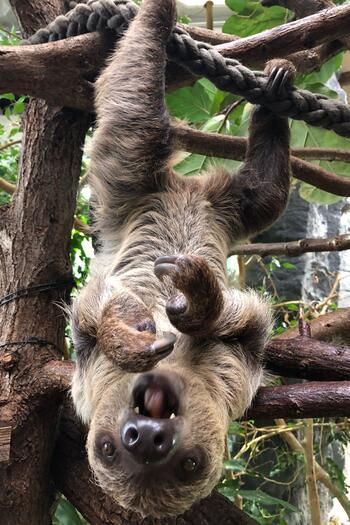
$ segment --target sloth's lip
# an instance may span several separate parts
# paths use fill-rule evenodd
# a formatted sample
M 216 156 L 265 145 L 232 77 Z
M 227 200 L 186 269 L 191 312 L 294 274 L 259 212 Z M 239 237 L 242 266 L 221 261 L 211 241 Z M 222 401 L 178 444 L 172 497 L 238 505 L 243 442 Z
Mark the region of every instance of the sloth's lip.
M 179 414 L 179 396 L 176 387 L 168 374 L 150 373 L 142 375 L 137 382 L 133 391 L 133 409 L 137 414 L 148 417 L 158 419 L 175 419 Z

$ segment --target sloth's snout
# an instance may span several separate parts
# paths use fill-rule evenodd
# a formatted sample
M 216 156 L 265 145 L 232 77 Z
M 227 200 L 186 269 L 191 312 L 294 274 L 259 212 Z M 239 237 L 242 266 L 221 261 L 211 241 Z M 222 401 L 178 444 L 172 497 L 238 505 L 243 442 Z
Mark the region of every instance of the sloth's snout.
M 155 419 L 131 413 L 121 430 L 121 440 L 124 447 L 134 458 L 139 463 L 145 464 L 162 462 L 171 456 L 176 447 L 178 432 L 177 426 L 173 420 L 163 420 Z
M 153 372 L 140 375 L 133 389 L 133 410 L 129 411 L 121 429 L 121 441 L 123 446 L 133 457 L 139 463 L 146 464 L 159 462 L 164 463 L 172 456 L 176 449 L 180 439 L 181 420 L 178 416 L 180 403 L 181 383 L 176 374 L 172 373 Z

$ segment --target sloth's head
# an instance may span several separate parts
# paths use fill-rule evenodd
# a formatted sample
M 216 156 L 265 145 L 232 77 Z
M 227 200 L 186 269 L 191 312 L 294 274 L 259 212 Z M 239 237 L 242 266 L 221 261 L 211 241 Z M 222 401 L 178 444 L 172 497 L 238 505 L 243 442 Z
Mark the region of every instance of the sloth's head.
M 176 371 L 165 368 L 158 368 L 150 372 L 138 375 L 128 375 L 105 392 L 93 415 L 88 438 L 88 452 L 90 464 L 101 487 L 113 497 L 118 504 L 147 516 L 162 517 L 182 514 L 196 501 L 209 495 L 220 478 L 225 441 L 226 423 L 201 380 L 182 369 Z

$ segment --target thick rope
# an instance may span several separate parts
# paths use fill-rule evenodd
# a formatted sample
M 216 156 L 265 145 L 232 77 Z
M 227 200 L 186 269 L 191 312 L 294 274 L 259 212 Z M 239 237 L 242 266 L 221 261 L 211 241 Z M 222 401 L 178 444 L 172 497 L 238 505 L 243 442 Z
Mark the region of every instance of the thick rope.
M 210 44 L 195 41 L 185 30 L 176 26 L 168 44 L 168 53 L 169 59 L 183 66 L 195 75 L 208 78 L 219 88 L 245 98 L 252 104 L 261 104 L 277 114 L 306 122 L 312 125 L 332 130 L 338 134 L 350 138 L 350 107 L 338 101 L 329 99 L 325 96 L 294 88 L 283 93 L 273 101 L 269 99 L 265 89 L 266 81 L 266 75 L 262 73 L 255 73 L 236 60 L 222 57 Z M 61 15 L 45 28 L 40 30 L 25 43 L 36 44 L 55 41 L 90 32 L 111 29 L 120 37 L 137 13 L 137 7 L 131 0 L 84 0 L 78 3 L 73 1 L 66 2 L 69 10 L 65 15 Z

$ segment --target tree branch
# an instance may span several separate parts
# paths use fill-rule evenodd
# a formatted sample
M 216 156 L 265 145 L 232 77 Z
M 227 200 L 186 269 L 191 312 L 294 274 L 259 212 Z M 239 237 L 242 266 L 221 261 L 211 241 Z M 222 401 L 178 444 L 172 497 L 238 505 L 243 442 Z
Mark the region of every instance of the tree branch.
M 261 3 L 264 6 L 270 6 L 279 5 L 288 9 L 294 12 L 297 18 L 303 18 L 326 9 L 330 9 L 336 6 L 332 0 L 262 0 Z M 345 37 L 342 41 L 345 47 L 349 47 L 350 39 Z
M 247 143 L 247 139 L 240 137 L 233 137 L 212 133 L 207 133 L 193 129 L 187 126 L 174 126 L 173 131 L 177 148 L 204 155 L 243 161 L 245 158 Z M 350 180 L 333 174 L 320 167 L 307 162 L 292 155 L 291 164 L 293 174 L 296 178 L 331 193 L 342 196 L 350 196 Z
M 253 402 L 252 406 L 247 413 L 247 419 L 274 418 L 279 418 L 284 417 L 290 419 L 295 419 L 321 417 L 347 417 L 350 409 L 350 381 L 342 381 L 340 382 L 309 382 L 298 384 L 275 387 L 265 387 L 260 389 Z
M 333 312 L 323 315 L 322 315 L 310 322 L 312 338 L 323 341 L 340 340 L 343 342 L 350 342 L 350 308 L 341 308 Z M 289 339 L 294 340 L 299 334 L 298 328 L 293 328 L 278 336 L 278 341 Z
M 230 255 L 257 255 L 264 257 L 271 255 L 285 255 L 291 257 L 295 257 L 308 252 L 327 252 L 342 251 L 350 249 L 350 233 L 329 238 L 318 238 L 308 239 L 308 238 L 295 241 L 276 243 L 262 243 L 238 245 L 233 249 Z
M 321 519 L 320 504 L 316 481 L 315 466 L 315 461 L 313 449 L 314 434 L 313 431 L 313 419 L 306 419 L 304 423 L 305 427 L 305 440 L 303 448 L 304 450 L 305 463 L 306 477 L 306 481 L 309 503 L 311 519 L 312 525 L 321 525 Z
M 105 33 L 93 33 L 61 41 L 37 46 L 0 46 L 0 69 L 2 73 L 0 80 L 0 92 L 10 91 L 19 95 L 24 94 L 44 99 L 53 104 L 68 106 L 91 111 L 93 106 L 93 96 L 91 82 L 99 72 L 113 44 L 113 39 Z M 295 22 L 290 23 L 254 36 L 236 40 L 215 47 L 226 56 L 232 56 L 250 67 L 260 67 L 268 60 L 275 57 L 286 57 L 295 52 L 301 52 L 305 54 L 297 56 L 295 62 L 312 64 L 307 66 L 307 72 L 319 66 L 321 61 L 340 51 L 339 45 L 332 42 L 339 35 L 346 35 L 350 18 L 350 6 L 345 5 L 327 11 L 327 16 L 323 13 Z M 180 68 L 173 65 L 170 69 L 173 79 L 168 82 L 169 88 L 173 89 L 181 85 L 193 83 L 194 77 Z M 331 42 L 321 58 L 321 48 L 317 47 L 320 42 Z M 198 36 L 198 30 L 187 28 L 194 36 Z M 62 82 L 62 72 L 64 72 L 65 82 Z M 305 48 L 312 49 L 305 52 Z M 306 58 L 308 52 L 310 58 Z
M 253 60 L 253 56 L 258 42 L 261 47 L 260 56 L 267 60 L 271 55 L 280 56 L 281 50 L 285 45 L 288 49 L 288 54 L 294 53 L 304 49 L 311 49 L 321 44 L 339 39 L 348 35 L 350 22 L 350 5 L 344 5 L 325 10 L 302 19 L 294 21 L 272 29 L 235 41 L 218 45 L 216 48 L 223 56 L 231 58 L 241 58 L 244 52 L 245 60 Z
M 301 74 L 307 74 L 319 69 L 325 62 L 343 50 L 345 49 L 340 41 L 331 41 L 311 49 L 300 51 L 290 54 L 288 48 L 284 48 L 279 51 L 279 57 L 284 57 L 288 56 L 288 59 L 293 62 L 297 70 Z M 239 40 L 241 38 L 236 36 L 187 25 L 179 24 L 182 27 L 196 40 L 205 42 L 215 46 L 218 45 Z M 241 61 L 244 65 L 257 68 L 264 68 L 267 59 L 260 56 L 261 50 L 256 48 L 256 55 L 246 58 L 243 52 L 237 54 L 235 58 Z
M 298 336 L 291 339 L 281 339 L 280 336 L 271 340 L 267 345 L 265 358 L 266 368 L 276 375 L 280 375 L 286 377 L 300 378 L 318 381 L 339 381 L 350 380 L 350 348 L 344 345 L 335 346 L 326 342 L 316 340 L 308 337 Z

